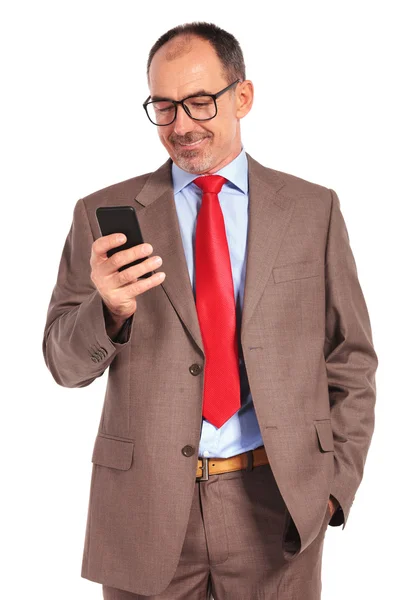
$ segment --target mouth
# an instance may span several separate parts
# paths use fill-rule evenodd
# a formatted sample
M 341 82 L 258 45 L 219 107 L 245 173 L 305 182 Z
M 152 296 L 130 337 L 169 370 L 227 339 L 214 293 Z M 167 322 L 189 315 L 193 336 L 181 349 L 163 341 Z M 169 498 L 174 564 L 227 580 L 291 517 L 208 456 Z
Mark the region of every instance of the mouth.
M 177 146 L 184 150 L 196 149 L 200 147 L 204 142 L 207 138 L 206 137 L 199 140 L 198 141 L 188 144 L 183 144 L 179 142 L 177 142 Z

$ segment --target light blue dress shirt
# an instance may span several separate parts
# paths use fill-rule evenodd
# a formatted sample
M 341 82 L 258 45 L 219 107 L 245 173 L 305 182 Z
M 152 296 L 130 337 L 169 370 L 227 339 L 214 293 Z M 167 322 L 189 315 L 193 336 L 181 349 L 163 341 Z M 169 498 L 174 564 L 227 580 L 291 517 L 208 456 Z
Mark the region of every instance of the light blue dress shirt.
M 246 261 L 248 218 L 248 168 L 247 157 L 243 147 L 240 154 L 216 173 L 228 179 L 218 196 L 224 219 L 230 256 L 236 305 L 237 327 L 240 332 L 246 269 Z M 239 334 L 239 362 L 241 397 L 241 408 L 222 426 L 218 429 L 203 417 L 201 436 L 198 456 L 226 458 L 264 445 L 255 412 L 242 353 Z M 194 254 L 197 215 L 201 205 L 202 190 L 193 181 L 199 175 L 188 173 L 172 162 L 172 177 L 175 203 L 188 270 L 195 299 Z

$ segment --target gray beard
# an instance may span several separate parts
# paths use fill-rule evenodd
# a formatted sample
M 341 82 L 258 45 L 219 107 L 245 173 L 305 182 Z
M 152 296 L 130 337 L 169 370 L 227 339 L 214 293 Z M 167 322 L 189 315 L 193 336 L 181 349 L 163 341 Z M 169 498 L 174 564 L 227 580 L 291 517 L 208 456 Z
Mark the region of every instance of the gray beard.
M 179 154 L 179 157 L 176 162 L 179 167 L 187 172 L 196 174 L 197 173 L 207 171 L 212 167 L 213 158 L 210 152 L 203 153 L 196 158 L 192 158 L 195 151 L 191 151 L 189 150 Z

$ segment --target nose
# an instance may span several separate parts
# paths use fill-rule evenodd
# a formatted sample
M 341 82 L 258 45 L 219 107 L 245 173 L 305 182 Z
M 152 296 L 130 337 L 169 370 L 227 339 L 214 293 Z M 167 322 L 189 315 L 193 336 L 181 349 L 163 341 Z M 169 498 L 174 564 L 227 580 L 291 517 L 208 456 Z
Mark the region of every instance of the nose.
M 174 131 L 177 135 L 182 136 L 186 133 L 194 129 L 194 122 L 185 111 L 181 105 L 178 105 L 176 118 L 174 122 Z

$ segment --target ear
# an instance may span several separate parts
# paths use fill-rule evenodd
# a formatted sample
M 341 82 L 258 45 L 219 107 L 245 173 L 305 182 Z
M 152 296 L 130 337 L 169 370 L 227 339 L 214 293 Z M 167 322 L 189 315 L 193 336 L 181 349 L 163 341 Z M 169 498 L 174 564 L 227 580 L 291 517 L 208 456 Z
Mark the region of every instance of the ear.
M 240 119 L 247 115 L 251 108 L 253 103 L 254 91 L 253 83 L 249 80 L 245 80 L 237 85 L 236 92 L 236 117 Z

